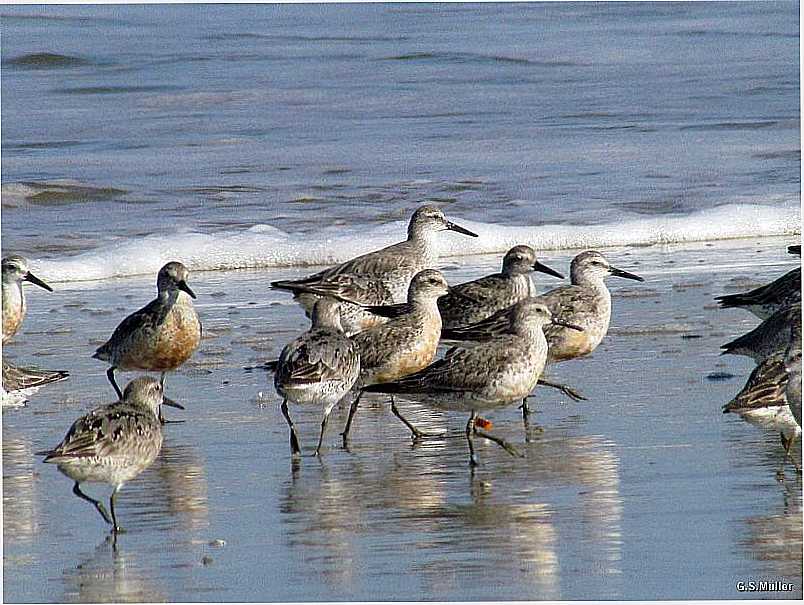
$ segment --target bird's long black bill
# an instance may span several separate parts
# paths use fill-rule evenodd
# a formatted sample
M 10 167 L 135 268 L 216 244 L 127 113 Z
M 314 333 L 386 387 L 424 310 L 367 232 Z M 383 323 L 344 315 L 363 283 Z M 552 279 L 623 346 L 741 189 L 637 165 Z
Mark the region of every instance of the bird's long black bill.
M 162 404 L 167 406 L 176 408 L 181 410 L 185 410 L 184 406 L 166 397 L 163 397 Z
M 477 234 L 467 229 L 455 224 L 451 222 L 447 222 L 447 229 L 469 236 L 474 237 L 478 237 Z
M 564 275 L 541 263 L 536 261 L 533 266 L 534 271 L 545 273 L 552 276 L 556 277 L 560 279 L 564 279 Z
M 567 322 L 562 320 L 556 319 L 552 319 L 551 322 L 553 324 L 569 328 L 578 331 L 584 331 L 584 329 L 578 325 Z
M 51 292 L 53 292 L 53 288 L 30 272 L 28 272 L 23 279 Z
M 183 281 L 178 284 L 178 288 L 183 291 L 187 293 L 191 298 L 196 299 L 196 295 L 185 281 Z
M 614 276 L 630 279 L 642 282 L 645 282 L 644 278 L 634 274 L 614 267 L 610 267 L 610 274 Z

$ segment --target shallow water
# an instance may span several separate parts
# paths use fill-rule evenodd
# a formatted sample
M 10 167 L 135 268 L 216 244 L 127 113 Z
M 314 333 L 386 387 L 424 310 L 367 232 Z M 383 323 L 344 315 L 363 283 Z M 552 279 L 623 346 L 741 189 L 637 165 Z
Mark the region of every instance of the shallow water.
M 406 429 L 390 413 L 384 398 L 369 399 L 356 417 L 349 452 L 341 449 L 338 435 L 346 410 L 335 409 L 321 460 L 305 456 L 295 470 L 291 464 L 287 430 L 268 376 L 241 368 L 276 356 L 285 342 L 307 327 L 303 314 L 284 293 L 268 290 L 269 280 L 301 274 L 303 269 L 194 273 L 191 278 L 206 335 L 200 350 L 180 372 L 168 379 L 167 393 L 189 408 L 169 415 L 187 422 L 166 425 L 163 451 L 155 464 L 121 491 L 118 514 L 127 531 L 113 545 L 97 512 L 70 493 L 71 482 L 33 454 L 56 444 L 77 415 L 113 398 L 103 365 L 88 356 L 125 313 L 153 297 L 153 277 L 61 285 L 54 294 L 29 289 L 29 318 L 6 354 L 22 362 L 72 371 L 72 378 L 39 391 L 27 407 L 3 412 L 4 544 L 4 599 L 9 602 L 414 600 L 557 599 L 724 599 L 802 596 L 802 482 L 788 463 L 784 482 L 774 478 L 783 456 L 779 439 L 719 410 L 742 386 L 752 366 L 750 359 L 719 355 L 718 346 L 757 323 L 746 311 L 716 309 L 712 296 L 769 280 L 795 266 L 796 260 L 784 252 L 790 237 L 701 245 L 611 249 L 607 254 L 615 265 L 645 276 L 645 284 L 610 278 L 615 308 L 610 334 L 590 358 L 557 365 L 550 375 L 580 389 L 590 401 L 573 403 L 551 389 L 538 389 L 530 403 L 544 432 L 531 432 L 527 444 L 519 411 L 513 407 L 488 414 L 497 433 L 516 443 L 526 457 L 514 459 L 495 445 L 477 440 L 481 466 L 471 474 L 463 431 L 467 417 L 402 400 L 399 407 L 421 428 L 448 432 L 412 446 Z M 454 258 L 445 273 L 452 283 L 497 269 L 498 255 Z M 320 418 L 318 410 L 290 407 L 306 452 L 314 447 Z M 793 593 L 738 593 L 736 581 L 766 578 L 793 582 Z M 541 254 L 544 263 L 564 271 L 574 251 Z M 541 289 L 561 282 L 538 275 Z M 88 487 L 89 492 L 107 497 L 106 487 Z

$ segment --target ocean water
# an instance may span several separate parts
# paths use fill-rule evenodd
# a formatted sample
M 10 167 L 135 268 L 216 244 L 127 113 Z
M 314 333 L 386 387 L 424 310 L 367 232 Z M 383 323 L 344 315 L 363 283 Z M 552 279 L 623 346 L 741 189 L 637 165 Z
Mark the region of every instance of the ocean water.
M 398 238 L 412 210 L 425 199 L 443 205 L 450 217 L 473 223 L 482 237 L 472 243 L 452 238 L 443 245 L 450 254 L 498 252 L 517 242 L 552 248 L 655 243 L 794 233 L 800 230 L 799 16 L 796 2 L 649 4 L 436 4 L 185 6 L 7 6 L 2 8 L 3 181 L 3 247 L 35 258 L 56 281 L 152 273 L 167 260 L 180 255 L 194 270 L 310 264 L 341 260 Z
M 694 3 L 33 6 L 0 6 L 2 122 L 2 253 L 23 253 L 55 293 L 30 287 L 27 322 L 2 354 L 18 363 L 71 370 L 71 379 L 40 390 L 25 407 L 2 411 L 4 601 L 12 602 L 654 599 L 800 598 L 802 593 L 802 482 L 788 462 L 783 481 L 775 478 L 783 458 L 778 436 L 721 413 L 719 408 L 740 390 L 752 367 L 748 358 L 720 357 L 718 346 L 757 325 L 750 313 L 717 309 L 712 297 L 764 284 L 797 264 L 784 248 L 800 240 L 799 6 L 791 2 Z M 578 249 L 598 247 L 618 266 L 646 277 L 644 284 L 611 278 L 614 307 L 611 332 L 591 358 L 559 365 L 550 371 L 590 397 L 575 404 L 554 391 L 537 389 L 531 404 L 544 431 L 524 435 L 518 409 L 495 411 L 493 429 L 526 452 L 516 460 L 492 444 L 478 444 L 481 468 L 470 474 L 463 432 L 466 417 L 406 401 L 399 405 L 423 429 L 447 430 L 444 437 L 413 445 L 382 397 L 369 398 L 356 420 L 351 449 L 342 450 L 337 434 L 346 410 L 335 409 L 322 459 L 290 464 L 287 431 L 269 375 L 242 369 L 273 357 L 309 323 L 289 296 L 267 285 L 402 239 L 409 214 L 426 199 L 441 206 L 450 218 L 481 235 L 475 239 L 444 233 L 442 268 L 452 284 L 498 270 L 501 253 L 519 242 L 533 244 L 546 264 L 564 272 Z M 55 445 L 76 417 L 113 397 L 103 364 L 89 357 L 123 317 L 154 297 L 154 273 L 168 259 L 186 262 L 206 333 L 199 352 L 168 381 L 168 394 L 189 408 L 172 416 L 159 461 L 121 491 L 119 509 L 126 532 L 113 545 L 96 511 L 70 494 L 70 482 L 33 453 Z M 320 420 L 316 410 L 293 407 L 305 450 L 312 447 Z M 752 580 L 788 581 L 791 592 L 740 593 L 735 583 Z M 538 275 L 540 290 L 561 284 Z

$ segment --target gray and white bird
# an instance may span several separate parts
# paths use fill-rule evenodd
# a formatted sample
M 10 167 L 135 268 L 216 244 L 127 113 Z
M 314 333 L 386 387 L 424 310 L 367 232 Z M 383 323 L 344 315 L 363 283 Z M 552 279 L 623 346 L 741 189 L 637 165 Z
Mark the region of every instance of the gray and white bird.
M 2 344 L 7 343 L 19 331 L 27 311 L 27 305 L 23 285 L 26 281 L 52 292 L 53 290 L 49 285 L 34 275 L 28 268 L 28 262 L 23 256 L 11 255 L 2 259 Z M 0 399 L 3 405 L 20 405 L 40 387 L 50 383 L 66 379 L 70 374 L 63 370 L 47 370 L 31 367 L 15 366 L 4 357 L 2 361 L 2 388 L 0 388 Z
M 753 330 L 721 346 L 722 354 L 730 354 L 747 356 L 760 363 L 767 357 L 786 350 L 790 342 L 791 329 L 801 328 L 801 303 L 797 303 L 788 307 L 783 308 L 777 311 Z
M 339 303 L 330 298 L 321 298 L 314 304 L 311 329 L 298 337 L 284 347 L 277 363 L 274 384 L 277 391 L 283 398 L 281 409 L 290 429 L 290 440 L 292 456 L 301 455 L 297 433 L 288 411 L 288 401 L 300 404 L 315 404 L 323 407 L 321 430 L 315 456 L 319 455 L 330 413 L 335 405 L 349 392 L 357 379 L 360 371 L 360 358 L 358 345 L 344 335 L 340 322 Z
M 58 470 L 74 481 L 73 493 L 80 498 L 92 503 L 106 522 L 112 525 L 112 533 L 123 531 L 117 520 L 115 509 L 116 496 L 124 484 L 134 479 L 156 459 L 162 444 L 162 433 L 158 410 L 162 404 L 182 408 L 177 404 L 164 397 L 162 385 L 153 378 L 144 376 L 132 380 L 126 387 L 121 400 L 95 409 L 75 421 L 61 442 L 54 449 L 38 453 L 45 456 L 43 462 L 57 464 Z M 96 482 L 110 484 L 113 488 L 109 501 L 111 516 L 101 502 L 88 496 L 79 487 L 84 482 Z
M 428 269 L 416 274 L 411 282 L 408 293 L 408 312 L 391 319 L 386 323 L 363 331 L 351 337 L 360 351 L 361 369 L 356 388 L 360 391 L 351 404 L 348 419 L 342 435 L 345 445 L 364 387 L 369 385 L 394 381 L 424 368 L 435 358 L 441 333 L 441 319 L 437 303 L 438 299 L 448 294 L 450 289 L 444 276 L 438 270 Z M 402 420 L 415 436 L 423 435 L 403 417 L 392 400 L 391 408 L 393 413 Z
M 750 312 L 757 317 L 764 320 L 770 318 L 773 314 L 782 309 L 801 302 L 801 267 L 792 270 L 770 283 L 746 292 L 715 297 L 721 308 L 742 308 Z
M 603 255 L 595 251 L 586 251 L 576 256 L 571 263 L 571 285 L 558 287 L 537 297 L 538 301 L 546 305 L 555 319 L 580 327 L 583 331 L 573 330 L 561 324 L 544 326 L 549 348 L 547 363 L 554 363 L 588 355 L 596 349 L 608 331 L 611 315 L 611 295 L 603 280 L 610 275 L 644 282 L 642 277 L 612 266 Z M 485 341 L 509 332 L 512 317 L 516 312 L 516 304 L 494 314 L 480 322 L 459 328 L 442 330 L 442 337 L 451 340 L 462 340 Z
M 18 331 L 21 326 L 27 311 L 26 299 L 22 285 L 25 281 L 32 283 L 52 293 L 53 289 L 49 285 L 34 275 L 28 268 L 28 262 L 24 257 L 17 255 L 11 255 L 3 258 L 1 263 L 2 269 L 2 344 L 8 342 Z
M 423 369 L 398 380 L 366 386 L 366 391 L 420 396 L 424 404 L 448 410 L 467 411 L 471 413 L 466 429 L 471 466 L 478 465 L 472 439 L 475 434 L 490 439 L 500 445 L 513 455 L 517 455 L 516 449 L 504 440 L 484 432 L 477 425 L 476 411 L 502 407 L 524 400 L 536 385 L 547 361 L 548 346 L 543 329 L 550 323 L 580 332 L 579 327 L 554 317 L 546 305 L 533 297 L 517 304 L 511 316 L 508 332 L 471 347 L 452 347 L 442 358 Z
M 736 413 L 750 423 L 763 428 L 778 431 L 785 451 L 785 461 L 789 457 L 791 448 L 797 437 L 801 436 L 801 426 L 794 414 L 795 399 L 788 399 L 788 389 L 793 373 L 787 370 L 786 352 L 777 352 L 766 357 L 755 367 L 741 391 L 728 403 L 723 406 L 723 413 Z M 798 391 L 800 395 L 800 356 L 799 358 Z M 792 386 L 789 393 L 794 397 L 796 387 Z M 800 420 L 800 398 L 799 396 L 798 411 Z M 796 465 L 797 471 L 801 469 Z
M 510 249 L 503 258 L 502 271 L 473 280 L 452 286 L 449 294 L 439 299 L 438 305 L 442 321 L 442 329 L 450 329 L 472 324 L 487 318 L 496 312 L 507 308 L 523 299 L 536 295 L 536 289 L 531 278 L 531 273 L 538 271 L 562 279 L 563 275 L 538 261 L 534 249 L 525 245 L 517 245 Z M 393 305 L 371 306 L 370 311 L 388 317 L 393 317 L 407 312 L 406 302 Z
M 125 318 L 117 327 L 109 340 L 97 349 L 92 357 L 107 362 L 112 366 L 107 370 L 107 376 L 119 397 L 123 397 L 114 377 L 115 370 L 140 370 L 161 372 L 161 382 L 164 387 L 166 372 L 175 370 L 188 360 L 199 346 L 202 332 L 202 327 L 192 302 L 196 296 L 187 283 L 189 272 L 181 262 L 169 262 L 160 269 L 157 278 L 158 297 L 144 307 Z
M 342 324 L 346 333 L 351 335 L 385 321 L 382 317 L 362 309 L 359 305 L 378 305 L 402 302 L 406 299 L 409 285 L 413 277 L 422 270 L 436 267 L 439 259 L 435 244 L 440 232 L 449 230 L 473 237 L 478 235 L 449 221 L 441 210 L 435 206 L 425 205 L 415 211 L 408 224 L 408 238 L 404 241 L 360 256 L 305 278 L 297 280 L 284 280 L 272 282 L 272 287 L 291 291 L 309 314 L 319 294 L 333 296 L 340 300 L 351 301 L 356 304 L 341 305 Z

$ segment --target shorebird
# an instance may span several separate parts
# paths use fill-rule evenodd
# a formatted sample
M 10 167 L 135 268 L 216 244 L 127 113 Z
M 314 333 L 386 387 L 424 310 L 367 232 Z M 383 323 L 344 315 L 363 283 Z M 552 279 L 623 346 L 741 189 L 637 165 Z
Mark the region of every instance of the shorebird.
M 130 381 L 118 402 L 96 408 L 74 422 L 61 443 L 51 450 L 37 453 L 45 456 L 43 462 L 57 464 L 59 471 L 74 481 L 73 493 L 80 498 L 92 503 L 106 522 L 112 525 L 112 532 L 116 534 L 123 531 L 117 521 L 115 506 L 117 493 L 125 483 L 134 479 L 156 459 L 162 444 L 162 433 L 159 418 L 159 409 L 162 404 L 182 408 L 177 404 L 164 397 L 162 385 L 153 378 L 143 376 Z M 80 484 L 85 482 L 97 482 L 110 484 L 114 487 L 109 501 L 111 517 L 101 502 L 86 495 L 80 488 Z
M 312 328 L 284 347 L 277 363 L 274 384 L 277 391 L 283 398 L 281 409 L 290 429 L 290 441 L 292 456 L 301 455 L 298 437 L 293 423 L 290 418 L 287 404 L 289 400 L 301 404 L 317 404 L 323 406 L 324 410 L 319 439 L 314 455 L 319 456 L 328 419 L 333 408 L 351 389 L 358 377 L 360 370 L 360 358 L 357 344 L 344 335 L 340 322 L 338 303 L 330 298 L 321 298 L 314 304 L 312 320 Z
M 475 434 L 491 440 L 513 455 L 518 455 L 517 449 L 504 440 L 483 431 L 478 426 L 476 411 L 501 407 L 525 400 L 535 386 L 545 366 L 549 348 L 543 329 L 550 323 L 577 331 L 582 329 L 553 316 L 547 306 L 535 298 L 530 298 L 518 304 L 510 319 L 510 331 L 486 342 L 467 348 L 457 346 L 450 349 L 443 358 L 415 373 L 395 381 L 367 386 L 365 391 L 395 394 L 427 395 L 427 404 L 447 410 L 471 411 L 466 427 L 471 467 L 478 465 L 472 439 Z
M 197 297 L 187 284 L 189 272 L 181 262 L 169 262 L 160 269 L 157 279 L 158 297 L 144 307 L 125 318 L 118 326 L 108 341 L 96 350 L 93 358 L 109 362 L 111 366 L 107 371 L 107 376 L 119 397 L 123 397 L 114 377 L 115 370 L 140 370 L 161 372 L 161 383 L 164 387 L 166 373 L 176 369 L 190 358 L 200 343 L 202 327 L 191 300 Z
M 582 331 L 569 329 L 559 324 L 544 326 L 548 345 L 548 364 L 564 361 L 587 355 L 594 351 L 607 333 L 611 316 L 611 295 L 603 280 L 610 275 L 644 282 L 642 277 L 612 266 L 603 255 L 595 251 L 585 251 L 573 258 L 570 270 L 571 285 L 558 287 L 535 298 L 547 306 L 555 318 L 582 328 Z M 470 340 L 482 342 L 509 332 L 512 317 L 522 302 L 497 312 L 484 320 L 471 325 L 442 331 L 442 338 L 461 341 Z M 584 398 L 571 388 L 541 379 L 540 384 L 557 388 L 574 399 Z M 526 417 L 529 409 L 524 405 L 523 413 Z
M 41 386 L 66 379 L 69 375 L 68 371 L 57 370 L 44 370 L 32 367 L 18 367 L 3 358 L 2 363 L 2 393 L 4 402 L 7 395 L 11 397 L 10 401 L 23 402 Z
M 796 403 L 794 399 L 788 399 L 788 392 L 794 394 L 796 385 L 791 385 L 792 373 L 787 369 L 785 352 L 777 352 L 764 358 L 752 372 L 745 386 L 730 402 L 723 406 L 723 413 L 736 413 L 752 424 L 762 427 L 779 431 L 786 459 L 795 440 L 801 433 L 800 421 L 793 415 L 793 408 Z M 800 342 L 799 340 L 798 411 L 800 420 Z M 798 473 L 800 468 L 796 465 Z
M 548 306 L 553 316 L 561 320 L 581 327 L 583 331 L 568 329 L 560 324 L 545 327 L 549 348 L 547 363 L 559 362 L 587 355 L 594 351 L 607 333 L 611 315 L 611 295 L 603 279 L 610 275 L 644 282 L 642 277 L 611 266 L 602 254 L 594 251 L 586 251 L 576 256 L 571 263 L 571 285 L 556 288 L 536 297 L 539 301 Z M 509 331 L 516 304 L 491 315 L 486 320 L 459 328 L 442 330 L 442 337 L 451 340 L 463 340 L 486 341 Z
M 721 308 L 743 308 L 763 320 L 767 319 L 776 312 L 784 308 L 801 302 L 801 267 L 792 270 L 770 283 L 746 292 L 715 297 Z M 801 251 L 799 246 L 788 246 L 788 253 L 800 255 Z
M 723 350 L 722 354 L 730 354 L 747 356 L 760 363 L 768 356 L 785 351 L 790 342 L 790 331 L 796 327 L 800 330 L 801 324 L 801 303 L 797 303 L 791 306 L 783 308 L 777 311 L 753 330 L 721 346 Z
M 538 271 L 563 279 L 563 275 L 538 261 L 534 249 L 525 245 L 517 245 L 509 250 L 504 257 L 501 272 L 452 286 L 448 295 L 439 299 L 438 305 L 442 321 L 442 329 L 455 328 L 476 323 L 503 309 L 507 308 L 525 298 L 537 295 L 529 273 Z M 384 305 L 371 303 L 370 311 L 390 318 L 407 312 L 407 304 Z
M 49 285 L 30 272 L 27 260 L 20 255 L 12 255 L 2 258 L 2 344 L 6 342 L 17 333 L 24 319 L 27 309 L 25 297 L 22 285 L 22 281 L 27 281 L 49 291 L 54 291 Z
M 360 304 L 376 305 L 397 303 L 405 300 L 410 282 L 415 275 L 424 269 L 435 268 L 438 260 L 435 244 L 439 232 L 449 230 L 473 237 L 478 235 L 449 221 L 441 210 L 434 206 L 425 205 L 415 211 L 409 222 L 407 240 L 355 258 L 305 278 L 297 280 L 285 280 L 272 282 L 272 287 L 291 291 L 309 314 L 319 293 L 333 295 L 340 300 L 352 301 L 358 305 L 341 305 L 342 324 L 346 333 L 351 335 L 385 321 L 380 317 L 359 307 Z
M 435 357 L 441 331 L 441 320 L 436 300 L 449 293 L 449 287 L 443 275 L 438 270 L 428 269 L 416 274 L 411 282 L 408 293 L 409 312 L 390 320 L 386 323 L 356 334 L 351 338 L 359 348 L 361 369 L 356 386 L 359 391 L 351 405 L 346 425 L 342 435 L 345 446 L 352 422 L 364 389 L 368 385 L 394 381 L 426 367 Z M 414 437 L 425 435 L 401 416 L 392 397 L 391 410 L 411 431 Z

